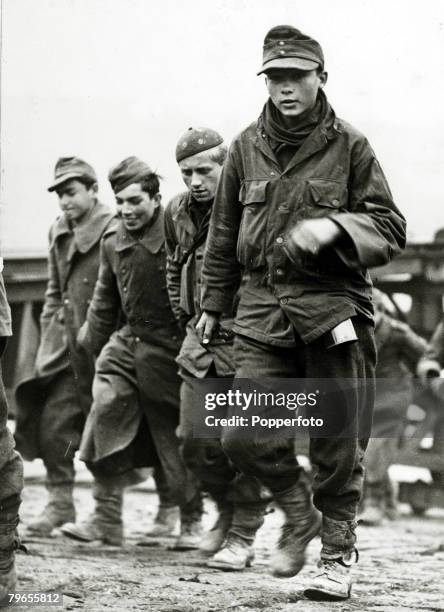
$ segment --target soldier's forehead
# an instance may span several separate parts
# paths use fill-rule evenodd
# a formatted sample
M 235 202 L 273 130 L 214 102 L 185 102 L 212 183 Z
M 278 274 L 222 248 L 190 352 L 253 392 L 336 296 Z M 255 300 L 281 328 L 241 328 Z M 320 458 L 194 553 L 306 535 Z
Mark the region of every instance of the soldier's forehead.
M 201 152 L 189 157 L 184 159 L 179 162 L 179 167 L 182 169 L 192 168 L 193 167 L 207 165 L 211 165 L 214 163 L 209 154 L 211 150 L 207 151 Z

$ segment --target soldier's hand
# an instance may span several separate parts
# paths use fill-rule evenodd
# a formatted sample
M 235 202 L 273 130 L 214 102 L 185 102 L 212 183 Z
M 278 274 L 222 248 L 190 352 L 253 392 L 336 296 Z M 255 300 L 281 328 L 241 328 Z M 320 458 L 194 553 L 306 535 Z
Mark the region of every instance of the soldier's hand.
M 201 344 L 208 344 L 211 340 L 213 334 L 216 329 L 220 319 L 220 315 L 216 313 L 211 313 L 207 311 L 204 311 L 201 316 L 196 326 L 196 331 L 200 340 Z
M 297 225 L 290 231 L 289 238 L 289 248 L 296 247 L 301 250 L 316 256 L 321 249 L 334 243 L 341 236 L 341 230 L 339 226 L 330 219 L 325 218 L 319 219 L 311 219 L 303 221 Z

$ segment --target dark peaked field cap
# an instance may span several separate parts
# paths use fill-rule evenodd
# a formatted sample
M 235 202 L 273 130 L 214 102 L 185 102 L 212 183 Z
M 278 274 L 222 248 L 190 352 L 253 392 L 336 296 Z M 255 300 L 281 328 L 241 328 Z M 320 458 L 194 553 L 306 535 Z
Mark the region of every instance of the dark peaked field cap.
M 121 191 L 131 184 L 139 182 L 146 178 L 153 173 L 152 169 L 144 162 L 135 156 L 130 156 L 118 164 L 109 171 L 108 178 L 114 193 L 117 193 Z
M 76 157 L 61 157 L 56 163 L 54 171 L 54 182 L 48 189 L 49 193 L 55 191 L 60 185 L 69 180 L 79 178 L 85 178 L 95 182 L 97 182 L 97 177 L 95 171 L 88 163 L 81 159 Z
M 296 69 L 308 71 L 313 70 L 319 67 L 324 68 L 324 58 L 322 49 L 318 42 L 310 37 L 304 34 L 294 27 L 287 25 L 281 25 L 273 28 L 268 32 L 264 40 L 263 53 L 263 65 L 261 69 L 257 74 L 265 73 L 269 70 L 274 69 Z
M 209 128 L 202 128 L 204 127 L 194 128 L 190 127 L 180 138 L 176 147 L 176 160 L 179 162 L 198 153 L 211 149 L 223 143 L 223 137 L 215 131 Z

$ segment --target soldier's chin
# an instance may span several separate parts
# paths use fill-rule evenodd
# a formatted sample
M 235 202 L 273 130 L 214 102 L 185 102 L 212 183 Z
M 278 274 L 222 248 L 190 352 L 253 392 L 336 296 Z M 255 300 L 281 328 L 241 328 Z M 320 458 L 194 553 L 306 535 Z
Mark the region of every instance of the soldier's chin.
M 125 228 L 129 231 L 136 231 L 140 229 L 140 222 L 137 220 L 127 220 L 123 219 L 123 224 Z

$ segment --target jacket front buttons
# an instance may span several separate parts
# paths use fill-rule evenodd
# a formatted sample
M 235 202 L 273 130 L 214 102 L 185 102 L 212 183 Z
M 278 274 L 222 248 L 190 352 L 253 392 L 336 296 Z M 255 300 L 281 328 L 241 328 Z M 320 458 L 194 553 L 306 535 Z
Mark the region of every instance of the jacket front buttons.
M 135 340 L 137 343 L 140 342 L 140 337 L 135 337 Z
M 270 173 L 270 176 L 275 176 L 275 174 L 272 170 Z
M 340 203 L 338 199 L 334 199 L 332 202 L 333 205 L 338 206 Z
M 125 285 L 123 288 L 123 292 L 126 293 L 127 292 L 127 288 Z
M 176 335 L 173 335 L 172 338 L 172 340 L 176 341 L 178 338 Z
M 283 272 L 282 268 L 278 268 L 280 267 L 276 268 L 276 274 L 280 276 L 282 276 L 284 272 Z
M 67 305 L 70 303 L 70 300 L 67 298 L 64 299 L 64 304 Z
M 282 236 L 278 236 L 276 239 L 276 243 L 278 244 L 282 244 L 284 241 L 283 237 Z
M 288 298 L 284 297 L 280 299 L 280 303 L 284 305 L 286 305 L 288 302 Z
M 89 284 L 89 282 L 88 278 L 83 278 L 83 283 L 85 284 Z

